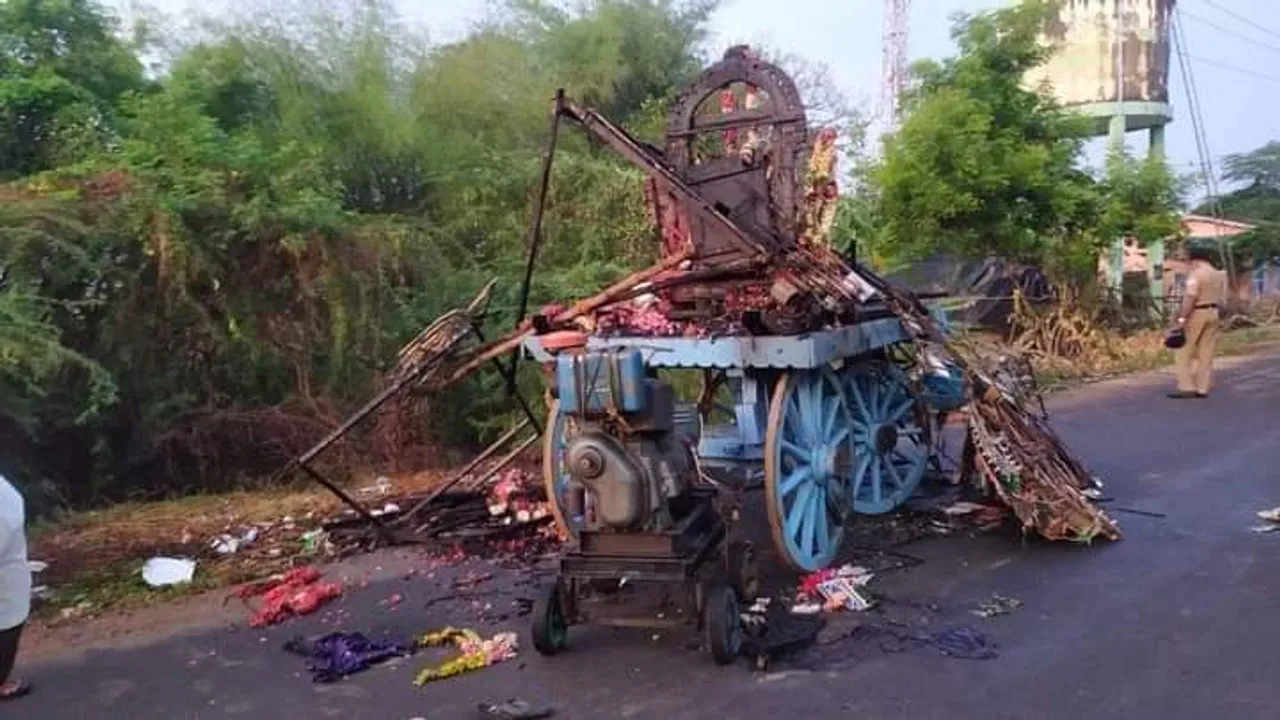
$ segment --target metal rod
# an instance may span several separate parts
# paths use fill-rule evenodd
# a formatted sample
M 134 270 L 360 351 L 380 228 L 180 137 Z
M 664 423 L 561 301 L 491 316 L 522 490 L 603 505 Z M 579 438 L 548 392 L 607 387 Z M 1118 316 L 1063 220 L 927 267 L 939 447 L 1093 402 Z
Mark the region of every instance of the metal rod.
M 633 274 L 620 280 L 596 295 L 579 301 L 569 308 L 552 318 L 552 323 L 563 324 L 595 311 L 618 300 L 620 296 L 635 287 L 649 281 L 655 276 L 673 268 L 691 257 L 692 252 L 687 250 L 665 260 L 659 264 Z M 468 376 L 493 359 L 518 349 L 526 337 L 533 334 L 533 328 L 525 328 L 481 348 L 433 387 L 437 389 L 447 386 Z
M 404 376 L 390 385 L 368 402 L 359 410 L 309 450 L 295 460 L 295 464 L 305 465 L 347 433 L 356 425 L 371 414 L 405 386 L 416 379 L 423 372 L 433 365 L 427 364 L 417 372 Z
M 518 312 L 515 324 L 517 328 L 524 321 L 527 311 L 532 278 L 542 234 L 542 222 L 560 123 L 564 107 L 565 93 L 562 88 L 556 91 L 554 110 L 551 122 L 549 139 L 543 161 L 538 189 L 536 196 L 529 236 L 529 249 L 518 301 Z M 514 393 L 516 384 L 516 370 L 520 357 L 518 352 L 512 358 L 506 377 L 508 394 Z
M 633 138 L 623 130 L 593 110 L 579 108 L 566 102 L 564 113 L 578 123 L 596 138 L 655 179 L 659 185 L 659 191 L 666 189 L 686 204 L 688 211 L 710 225 L 724 229 L 729 238 L 743 250 L 765 258 L 771 257 L 777 248 L 775 243 L 765 244 L 746 233 L 682 180 L 672 171 L 657 161 Z
M 519 444 L 507 455 L 502 458 L 482 476 L 471 484 L 474 486 L 478 486 L 482 485 L 509 464 L 522 452 L 529 447 L 535 442 L 539 440 L 539 437 L 535 435 L 528 438 Z
M 481 485 L 506 466 L 517 456 L 539 439 L 537 435 L 527 438 L 508 454 L 502 458 L 482 476 L 475 484 Z M 426 529 L 430 522 L 420 525 L 415 531 L 416 534 L 420 534 Z M 465 475 L 460 475 L 449 483 L 454 484 Z M 448 488 L 442 488 L 433 495 L 438 495 Z M 429 498 L 423 501 L 425 502 L 434 498 Z
M 402 522 L 415 515 L 445 492 L 455 485 L 470 473 L 479 465 L 494 454 L 513 437 L 523 429 L 529 425 L 529 420 L 525 419 L 496 440 L 451 478 L 414 505 L 408 512 L 402 514 L 397 523 Z
M 357 513 L 364 519 L 374 525 L 385 538 L 393 539 L 393 535 L 383 522 L 334 483 L 304 462 L 299 461 L 299 466 L 314 480 L 326 488 Z
M 524 395 L 513 383 L 508 389 L 508 394 L 515 397 L 529 422 L 540 437 L 543 432 L 543 427 L 532 406 Z M 471 329 L 482 345 L 486 340 L 485 335 L 479 325 L 473 324 Z M 506 372 L 499 359 L 494 358 L 492 364 L 498 371 L 500 375 L 505 376 Z M 511 372 L 514 378 L 514 360 Z M 516 353 L 517 358 L 520 353 Z

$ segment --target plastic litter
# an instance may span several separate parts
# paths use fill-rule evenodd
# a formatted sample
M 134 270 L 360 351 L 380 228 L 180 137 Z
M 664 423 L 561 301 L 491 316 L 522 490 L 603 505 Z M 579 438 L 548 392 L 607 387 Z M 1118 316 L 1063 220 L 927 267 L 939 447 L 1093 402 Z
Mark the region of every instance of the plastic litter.
M 536 706 L 524 700 L 511 698 L 501 703 L 479 703 L 477 708 L 481 716 L 495 720 L 539 720 L 550 717 L 554 714 L 554 709 L 544 706 Z
M 845 565 L 839 568 L 829 568 L 806 576 L 802 581 L 799 590 L 801 596 L 815 600 L 821 600 L 820 609 L 830 612 L 845 610 L 859 612 L 867 610 L 874 606 L 874 602 L 860 590 L 875 576 L 864 567 L 850 565 Z
M 1269 522 L 1280 523 L 1280 507 L 1276 507 L 1270 509 L 1257 512 L 1257 516 L 1261 519 Z
M 382 497 L 388 495 L 394 488 L 394 483 L 391 478 L 384 476 L 378 476 L 373 484 L 359 489 L 357 493 L 362 496 L 373 496 Z
M 300 539 L 302 546 L 302 553 L 306 555 L 315 555 L 323 551 L 327 553 L 331 550 L 328 532 L 319 529 L 309 531 L 302 535 Z
M 995 594 L 990 599 L 980 604 L 977 609 L 971 610 L 972 614 L 982 617 L 987 618 L 1008 614 L 1022 607 L 1022 601 L 1016 598 L 1008 597 Z
M 142 570 L 143 579 L 151 587 L 164 587 L 189 583 L 193 578 L 196 567 L 196 562 L 188 559 L 164 557 L 153 557 L 146 562 Z
M 219 554 L 225 555 L 237 553 L 241 547 L 253 543 L 258 537 L 259 532 L 257 528 L 250 528 L 239 536 L 235 536 L 228 534 L 223 534 L 211 541 L 210 546 Z

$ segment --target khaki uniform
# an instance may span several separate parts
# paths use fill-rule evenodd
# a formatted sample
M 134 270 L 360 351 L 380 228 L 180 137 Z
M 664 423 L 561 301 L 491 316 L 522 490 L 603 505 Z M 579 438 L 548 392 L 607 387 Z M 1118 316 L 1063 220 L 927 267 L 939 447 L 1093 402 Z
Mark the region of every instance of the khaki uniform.
M 1219 333 L 1220 307 L 1225 303 L 1227 290 L 1227 274 L 1207 264 L 1196 264 L 1187 279 L 1186 292 L 1195 295 L 1195 308 L 1185 322 L 1186 344 L 1177 351 L 1175 359 L 1178 390 L 1182 392 L 1194 392 L 1207 395 L 1211 387 L 1212 365 Z

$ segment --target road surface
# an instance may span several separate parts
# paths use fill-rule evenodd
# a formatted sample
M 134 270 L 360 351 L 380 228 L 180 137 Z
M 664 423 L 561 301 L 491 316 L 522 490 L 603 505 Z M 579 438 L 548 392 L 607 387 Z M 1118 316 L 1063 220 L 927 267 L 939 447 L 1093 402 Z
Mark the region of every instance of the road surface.
M 474 717 L 476 703 L 516 696 L 552 705 L 561 718 L 858 717 L 961 718 L 1272 718 L 1280 704 L 1280 686 L 1274 674 L 1280 593 L 1280 535 L 1254 534 L 1255 512 L 1280 503 L 1280 349 L 1249 357 L 1222 361 L 1217 390 L 1208 400 L 1168 400 L 1169 373 L 1155 373 L 1103 383 L 1053 397 L 1050 408 L 1061 434 L 1105 481 L 1111 505 L 1162 515 L 1116 513 L 1126 539 L 1089 548 L 1021 541 L 1006 534 L 927 539 L 901 549 L 925 562 L 908 570 L 877 577 L 872 586 L 886 599 L 880 611 L 839 617 L 811 650 L 759 673 L 746 666 L 719 667 L 691 648 L 687 637 L 653 637 L 643 632 L 574 629 L 567 654 L 548 660 L 527 649 L 516 661 L 416 689 L 410 680 L 425 657 L 374 669 L 334 685 L 311 684 L 300 661 L 279 649 L 286 638 L 341 627 L 375 635 L 416 633 L 448 623 L 473 624 L 475 609 L 469 601 L 426 602 L 451 593 L 445 581 L 476 567 L 427 571 L 421 558 L 401 552 L 365 558 L 345 570 L 373 578 L 327 613 L 263 631 L 244 629 L 242 610 L 208 601 L 136 617 L 139 632 L 112 640 L 109 648 L 63 646 L 55 655 L 39 648 L 21 669 L 38 691 L 21 702 L 0 705 L 0 717 L 57 719 L 306 718 L 392 719 Z M 956 626 L 974 627 L 999 645 L 997 659 L 958 659 L 892 640 L 891 632 L 919 634 Z M 500 615 L 534 577 L 499 570 L 491 586 L 511 592 L 483 598 Z M 1024 602 L 1014 613 L 984 620 L 970 610 L 995 592 Z M 526 620 L 514 616 L 487 629 L 517 629 L 526 639 Z M 404 598 L 393 610 L 385 601 L 395 593 Z

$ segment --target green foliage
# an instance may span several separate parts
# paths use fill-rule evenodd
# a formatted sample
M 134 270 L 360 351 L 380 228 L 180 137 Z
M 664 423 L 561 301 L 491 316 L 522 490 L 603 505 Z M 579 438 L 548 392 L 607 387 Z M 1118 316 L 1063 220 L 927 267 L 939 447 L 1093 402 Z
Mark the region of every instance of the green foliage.
M 878 231 L 872 240 L 874 254 L 904 262 L 943 252 L 971 257 L 995 255 L 1044 267 L 1062 277 L 1090 277 L 1098 252 L 1120 234 L 1134 234 L 1145 241 L 1169 231 L 1177 198 L 1167 169 L 1159 161 L 1136 163 L 1124 157 L 1114 158 L 1103 181 L 1094 178 L 1080 166 L 1086 121 L 1057 106 L 1049 94 L 1025 85 L 1027 74 L 1045 60 L 1047 50 L 1037 39 L 1053 5 L 1031 0 L 1006 9 L 959 17 L 952 33 L 960 50 L 956 56 L 940 62 L 924 61 L 914 67 L 915 83 L 904 99 L 905 116 L 898 131 L 885 139 L 882 158 L 869 172 L 869 188 L 876 210 Z
M 1280 142 L 1273 141 L 1250 152 L 1230 155 L 1224 161 L 1223 179 L 1240 187 L 1215 199 L 1207 200 L 1195 209 L 1196 213 L 1210 215 L 1220 212 L 1227 218 L 1256 225 L 1255 229 L 1243 235 L 1232 238 L 1231 243 L 1240 265 L 1247 266 L 1248 261 L 1280 258 Z
M 1108 160 L 1107 172 L 1099 187 L 1102 204 L 1096 233 L 1103 238 L 1132 237 L 1142 245 L 1178 235 L 1181 225 L 1179 207 L 1181 203 L 1180 191 L 1175 177 L 1162 157 L 1152 156 L 1142 159 L 1135 159 L 1125 153 L 1112 153 Z
M 93 0 L 8 0 L 0 5 L 0 180 L 28 175 L 83 156 L 102 145 L 111 135 L 112 111 L 115 102 L 125 93 L 143 88 L 142 68 L 134 53 L 114 36 L 114 23 Z
M 974 257 L 992 253 L 1019 260 L 1040 261 L 1078 225 L 1093 200 L 1091 179 L 1075 165 L 1081 149 L 1077 120 L 1055 106 L 1048 96 L 1024 87 L 1023 78 L 1045 58 L 1037 35 L 1047 15 L 1044 3 L 1025 3 L 1015 7 L 961 18 L 952 32 L 960 50 L 957 56 L 940 62 L 925 61 L 914 66 L 917 83 L 904 100 L 906 116 L 899 131 L 885 141 L 883 161 L 875 173 L 887 242 L 897 254 L 919 258 L 942 248 Z
M 316 418 L 330 423 L 372 394 L 399 347 L 439 313 L 467 301 L 490 278 L 499 277 L 488 332 L 499 333 L 513 324 L 532 193 L 547 136 L 551 98 L 558 85 L 651 136 L 661 129 L 663 104 L 703 63 L 696 50 L 713 4 L 670 0 L 599 0 L 568 9 L 540 2 L 511 2 L 486 25 L 456 43 L 435 46 L 401 27 L 384 4 L 370 0 L 336 8 L 277 11 L 217 25 L 186 41 L 156 84 L 143 83 L 135 50 L 114 35 L 111 16 L 86 0 L 12 0 L 0 8 L 0 106 L 0 172 L 18 180 L 0 191 L 0 435 L 6 448 L 5 469 L 54 500 L 83 505 L 106 499 L 222 487 L 274 471 L 286 456 L 317 439 Z M 566 128 L 562 132 L 545 224 L 545 242 L 532 292 L 533 307 L 590 293 L 651 257 L 656 245 L 645 217 L 640 174 Z M 495 378 L 482 378 L 436 401 L 428 430 L 441 442 L 472 442 L 494 431 L 511 408 Z M 534 397 L 538 380 L 527 372 L 521 381 Z

